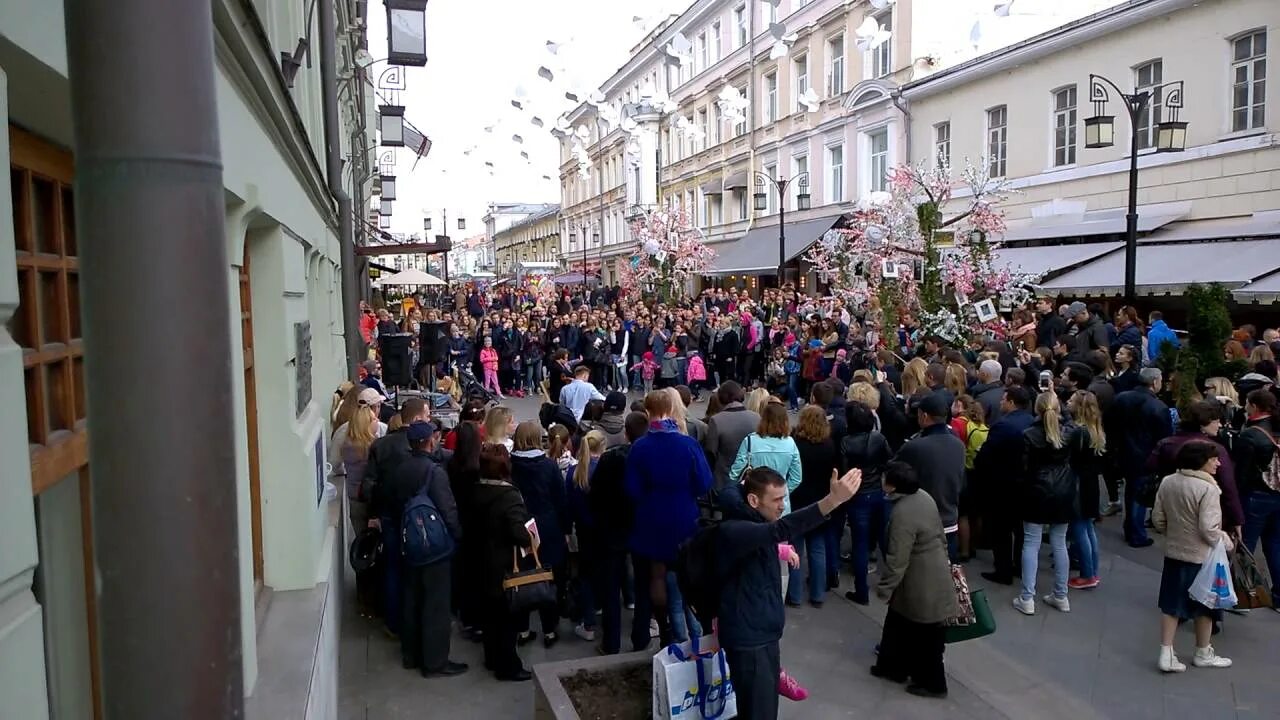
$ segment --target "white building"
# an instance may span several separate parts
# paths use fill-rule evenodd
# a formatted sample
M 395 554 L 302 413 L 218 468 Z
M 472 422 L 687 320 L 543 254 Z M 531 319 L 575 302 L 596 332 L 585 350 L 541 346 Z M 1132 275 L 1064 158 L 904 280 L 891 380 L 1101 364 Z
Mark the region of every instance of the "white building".
M 757 172 L 777 179 L 806 178 L 810 209 L 797 212 L 801 181 L 786 187 L 786 260 L 793 265 L 805 249 L 859 202 L 885 185 L 885 170 L 906 160 L 906 118 L 894 101 L 902 84 L 1112 4 L 1118 0 L 1085 0 L 1069 3 L 1022 0 L 1031 9 L 997 17 L 990 7 L 949 0 L 899 0 L 879 9 L 867 1 L 813 0 L 698 0 L 655 30 L 633 50 L 631 59 L 599 88 L 607 103 L 641 125 L 634 137 L 639 153 L 628 154 L 625 134 L 614 126 L 601 137 L 595 109 L 585 103 L 567 115 L 571 123 L 587 132 L 584 147 L 594 167 L 582 178 L 570 135 L 561 136 L 562 256 L 570 269 L 580 267 L 584 242 L 591 270 L 602 263 L 605 282 L 616 279 L 618 267 L 634 250 L 626 219 L 660 203 L 684 208 L 718 251 L 715 274 L 736 285 L 757 287 L 760 276 L 776 277 L 779 198 L 772 184 L 757 186 Z M 730 123 L 716 99 L 729 86 L 749 102 L 743 123 Z M 692 62 L 670 63 L 665 48 L 681 36 L 691 43 Z M 784 58 L 773 58 L 772 23 L 784 24 L 790 45 Z M 862 50 L 859 31 L 870 18 L 880 30 L 879 41 Z M 653 101 L 669 98 L 679 109 L 664 116 Z M 756 211 L 753 194 L 766 194 L 766 210 Z M 806 91 L 813 91 L 814 111 L 801 100 Z
M 1264 80 L 1273 60 L 1266 41 L 1280 36 L 1280 7 L 1272 0 L 1137 0 L 1098 13 L 906 85 L 901 94 L 911 113 L 910 155 L 914 161 L 984 162 L 1019 191 L 1005 205 L 1009 223 L 1002 258 L 1030 270 L 1052 272 L 1044 287 L 1064 295 L 1114 296 L 1122 294 L 1131 122 L 1114 88 L 1100 82 L 1109 99 L 1104 107 L 1090 102 L 1090 73 L 1107 77 L 1127 93 L 1154 91 L 1154 100 L 1138 112 L 1138 232 L 1136 280 L 1138 295 L 1176 295 L 1190 282 L 1222 281 L 1246 302 L 1258 297 L 1274 300 L 1280 249 L 1280 89 Z M 1114 146 L 1086 148 L 1085 119 L 1095 115 L 1114 115 Z M 1185 151 L 1157 152 L 1157 124 L 1169 120 L 1186 121 Z
M 243 678 L 249 718 L 336 717 L 339 570 L 334 508 L 322 498 L 331 391 L 346 375 L 335 204 L 326 186 L 320 61 L 303 62 L 290 87 L 280 73 L 281 51 L 293 52 L 300 38 L 317 36 L 319 20 L 306 3 L 214 0 L 217 106 L 225 197 L 228 267 L 207 269 L 228 276 L 230 296 L 205 301 L 229 304 L 233 347 L 231 388 L 210 388 L 210 392 L 230 392 L 237 412 L 234 483 L 238 500 L 240 605 Z M 0 4 L 0 113 L 9 119 L 0 154 L 9 170 L 0 183 L 0 423 L 0 705 L 5 720 L 87 720 L 103 716 L 95 631 L 98 627 L 90 498 L 94 480 L 86 446 L 84 359 L 94 352 L 80 341 L 79 272 L 72 205 L 75 162 L 63 2 L 45 0 L 10 0 Z M 338 72 L 352 77 L 357 2 L 338 1 Z M 341 94 L 342 138 L 367 147 L 372 134 L 361 136 L 359 102 L 369 95 L 358 88 Z M 199 398 L 166 398 L 166 388 L 156 387 L 157 423 L 178 418 L 185 402 L 198 412 Z M 310 377 L 302 377 L 297 330 L 310 324 Z M 184 322 L 160 308 L 138 308 L 140 322 Z M 145 375 L 147 355 L 164 349 L 137 348 L 139 368 Z M 303 404 L 299 387 L 315 388 Z

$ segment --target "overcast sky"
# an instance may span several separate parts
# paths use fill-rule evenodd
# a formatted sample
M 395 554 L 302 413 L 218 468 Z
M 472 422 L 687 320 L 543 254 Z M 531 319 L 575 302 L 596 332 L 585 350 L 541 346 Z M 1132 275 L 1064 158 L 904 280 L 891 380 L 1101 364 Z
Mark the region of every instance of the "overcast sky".
M 428 64 L 422 68 L 408 68 L 402 100 L 407 120 L 433 140 L 433 150 L 412 172 L 413 154 L 404 148 L 397 151 L 398 200 L 394 204 L 391 232 L 421 232 L 424 212 L 433 216 L 433 231 L 440 231 L 440 210 L 448 209 L 450 234 L 456 238 L 482 232 L 481 219 L 489 202 L 558 202 L 558 143 L 550 134 L 557 116 L 575 105 L 563 97 L 565 89 L 594 90 L 627 60 L 632 47 L 662 18 L 687 6 L 686 0 L 430 0 L 426 10 Z M 369 47 L 373 58 L 386 57 L 386 9 L 380 0 L 369 3 Z M 553 70 L 553 83 L 538 75 L 540 65 Z M 456 216 L 467 218 L 466 232 L 456 231 Z M 557 55 L 547 51 L 547 40 L 561 44 Z M 385 64 L 376 64 L 370 74 L 375 83 Z M 527 109 L 518 111 L 510 102 L 519 98 Z M 632 23 L 635 15 L 645 15 L 648 23 Z M 542 129 L 531 124 L 535 115 L 543 121 Z M 489 175 L 485 162 L 493 162 L 493 176 Z M 511 136 L 520 135 L 524 143 L 516 143 Z M 529 162 L 519 154 L 527 151 Z

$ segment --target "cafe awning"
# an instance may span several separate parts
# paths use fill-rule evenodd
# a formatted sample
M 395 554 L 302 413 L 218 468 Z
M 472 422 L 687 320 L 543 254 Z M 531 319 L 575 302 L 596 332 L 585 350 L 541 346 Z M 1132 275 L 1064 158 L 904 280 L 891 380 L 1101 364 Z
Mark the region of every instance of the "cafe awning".
M 1042 275 L 1051 277 L 1072 269 L 1085 262 L 1101 257 L 1122 247 L 1124 243 L 1116 242 L 1009 248 L 999 248 L 993 251 L 993 262 L 996 267 L 1008 267 L 1015 271 Z
M 1006 230 L 997 239 L 1004 242 L 1084 238 L 1111 235 L 1123 235 L 1126 231 L 1125 209 L 1120 208 L 1094 211 L 1065 213 L 1056 215 L 1048 214 L 1022 220 L 1010 221 Z M 1189 212 L 1189 203 L 1166 203 L 1166 204 L 1138 207 L 1138 233 L 1150 233 L 1182 218 Z
M 744 170 L 727 175 L 723 182 L 723 190 L 730 191 L 740 189 L 744 189 L 748 187 L 747 178 L 748 172 Z
M 1187 286 L 1196 283 L 1218 283 L 1231 290 L 1241 290 L 1255 280 L 1268 276 L 1280 269 L 1280 243 L 1273 240 L 1242 240 L 1233 241 L 1168 244 L 1141 244 L 1137 249 L 1135 269 L 1137 292 L 1142 295 L 1174 295 L 1182 293 Z M 1117 296 L 1124 293 L 1125 252 L 1111 252 L 1042 284 L 1043 289 L 1064 295 Z
M 722 185 L 722 181 L 719 179 L 715 179 L 704 183 L 700 186 L 703 195 L 719 195 L 723 194 Z
M 707 274 L 712 276 L 743 273 L 759 273 L 776 274 L 779 256 L 778 231 L 776 224 L 752 229 L 736 240 L 711 246 L 717 251 L 717 256 Z M 785 228 L 785 261 L 789 262 L 802 254 L 838 222 L 843 215 L 833 215 L 817 219 L 787 224 Z

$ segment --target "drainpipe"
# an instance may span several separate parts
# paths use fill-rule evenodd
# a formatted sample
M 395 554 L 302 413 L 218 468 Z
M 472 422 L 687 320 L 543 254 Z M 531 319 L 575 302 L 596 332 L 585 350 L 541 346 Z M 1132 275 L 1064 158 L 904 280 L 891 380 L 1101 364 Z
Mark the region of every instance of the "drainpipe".
M 912 157 L 911 152 L 911 128 L 912 116 L 908 109 L 901 102 L 902 94 L 900 88 L 894 90 L 890 93 L 890 97 L 893 104 L 902 114 L 904 118 L 904 145 L 905 161 L 902 165 L 910 165 Z
M 749 3 L 748 10 L 749 37 L 748 44 L 749 81 L 747 90 L 748 96 L 748 111 L 747 126 L 749 142 L 749 163 L 747 171 L 748 211 L 748 224 L 744 231 L 744 235 L 750 231 L 756 218 L 756 212 L 751 191 L 754 185 L 755 159 L 756 106 L 755 102 L 757 85 L 756 70 L 756 27 L 755 20 L 757 3 Z
M 336 16 L 334 0 L 320 0 L 319 22 L 322 98 L 328 188 L 337 202 L 339 219 L 339 240 L 341 249 L 342 297 L 345 342 L 349 379 L 355 381 L 358 376 L 358 367 L 364 356 L 362 339 L 359 333 L 359 311 L 360 289 L 357 280 L 352 199 L 343 189 L 342 174 L 342 152 L 337 95 L 338 79 L 336 69 Z
M 241 658 L 240 579 L 238 548 L 234 412 L 231 399 L 233 346 L 224 194 L 215 85 L 213 14 L 210 1 L 179 3 L 158 0 L 66 0 L 64 7 L 76 167 L 75 200 L 79 239 L 89 435 L 98 647 L 105 719 L 242 718 L 244 693 Z M 157 422 L 158 392 L 173 398 L 198 398 L 199 411 Z M 139 322 L 139 312 L 150 310 L 183 319 L 175 323 Z

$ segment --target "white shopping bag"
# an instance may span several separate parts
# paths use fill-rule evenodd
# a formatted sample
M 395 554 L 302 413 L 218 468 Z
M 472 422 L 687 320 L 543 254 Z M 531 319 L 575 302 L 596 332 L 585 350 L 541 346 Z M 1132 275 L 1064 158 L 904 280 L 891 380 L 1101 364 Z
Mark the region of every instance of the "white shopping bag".
M 724 653 L 714 636 L 708 635 L 689 642 L 670 645 L 653 656 L 653 704 L 652 713 L 654 720 L 728 720 L 737 716 L 736 699 Z
M 1188 591 L 1191 599 L 1211 609 L 1232 609 L 1238 601 L 1232 580 L 1228 555 L 1224 542 L 1220 539 L 1204 563 Z

